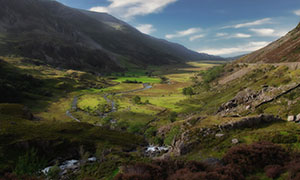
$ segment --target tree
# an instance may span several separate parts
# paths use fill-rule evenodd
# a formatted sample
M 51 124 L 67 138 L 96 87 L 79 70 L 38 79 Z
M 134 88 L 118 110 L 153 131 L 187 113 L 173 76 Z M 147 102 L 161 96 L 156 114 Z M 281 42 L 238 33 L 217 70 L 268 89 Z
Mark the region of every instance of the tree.
M 170 117 L 169 115 L 169 119 L 171 122 L 175 122 L 177 117 L 177 113 L 175 112 L 171 112 Z
M 193 89 L 190 87 L 185 88 L 183 90 L 183 94 L 185 95 L 189 95 L 190 96 L 194 95 Z
M 141 97 L 137 96 L 136 95 L 133 99 L 133 102 L 136 104 L 141 104 Z

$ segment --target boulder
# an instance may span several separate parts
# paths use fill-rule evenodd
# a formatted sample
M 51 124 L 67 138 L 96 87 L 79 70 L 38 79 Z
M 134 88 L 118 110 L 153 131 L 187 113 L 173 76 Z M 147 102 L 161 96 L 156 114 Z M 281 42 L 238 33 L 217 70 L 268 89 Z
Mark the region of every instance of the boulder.
M 288 116 L 287 121 L 291 122 L 295 120 L 295 118 L 292 114 L 292 116 Z
M 296 117 L 295 121 L 298 122 L 300 122 L 300 115 L 299 113 Z
M 232 139 L 232 144 L 238 144 L 239 142 L 239 140 L 235 138 L 236 139 Z
M 214 136 L 219 137 L 223 137 L 225 135 L 223 134 L 217 134 Z

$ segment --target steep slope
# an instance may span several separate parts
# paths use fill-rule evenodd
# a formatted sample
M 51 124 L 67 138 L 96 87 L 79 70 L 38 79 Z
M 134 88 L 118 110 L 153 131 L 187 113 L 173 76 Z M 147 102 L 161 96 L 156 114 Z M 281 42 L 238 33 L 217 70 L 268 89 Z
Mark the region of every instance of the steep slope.
M 107 14 L 90 12 L 67 7 L 53 0 L 0 0 L 0 55 L 17 55 L 25 57 L 40 59 L 51 65 L 68 68 L 95 70 L 117 71 L 125 68 L 125 64 L 130 63 L 139 66 L 166 64 L 191 60 L 214 59 L 219 59 L 221 58 L 196 53 L 176 44 L 171 43 L 157 39 L 141 33 L 134 28 L 123 22 Z
M 252 53 L 240 59 L 240 61 L 249 63 L 262 62 L 268 63 L 289 62 L 299 62 L 300 60 L 300 23 L 296 28 L 288 33 L 288 34 L 267 46 L 266 47 Z

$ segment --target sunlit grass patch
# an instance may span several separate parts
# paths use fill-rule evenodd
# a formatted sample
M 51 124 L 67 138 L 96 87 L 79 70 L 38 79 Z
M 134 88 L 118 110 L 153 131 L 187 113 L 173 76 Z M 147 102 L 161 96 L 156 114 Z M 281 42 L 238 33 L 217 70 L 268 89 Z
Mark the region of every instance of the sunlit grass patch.
M 97 110 L 98 109 L 100 105 L 106 104 L 107 102 L 101 95 L 97 94 L 87 94 L 79 97 L 77 107 L 83 110 L 90 111 L 92 112 Z
M 115 93 L 127 91 L 138 89 L 144 88 L 142 84 L 126 83 L 121 83 L 115 86 L 111 86 L 100 90 L 100 92 L 107 93 Z
M 182 110 L 182 106 L 178 105 L 175 104 L 178 103 L 178 102 L 187 98 L 186 96 L 178 94 L 172 94 L 174 95 L 170 95 L 158 97 L 150 97 L 152 96 L 146 97 L 142 97 L 142 101 L 147 100 L 149 100 L 150 103 L 156 106 L 162 107 L 164 108 L 171 109 L 173 111 L 180 112 Z
M 70 109 L 71 109 L 71 105 L 73 100 L 73 96 L 69 96 L 71 97 L 62 98 L 55 102 L 52 102 L 47 109 L 41 112 L 37 112 L 35 115 L 38 117 L 42 118 L 42 120 L 51 121 L 55 120 L 56 121 L 73 121 L 71 118 L 66 115 L 66 111 Z
M 145 101 L 148 99 L 142 100 L 142 104 L 135 104 L 132 99 L 134 98 L 130 96 L 121 96 L 123 97 L 119 97 L 116 101 L 118 105 L 119 111 L 128 112 L 141 113 L 150 115 L 154 115 L 158 113 L 164 109 L 159 107 L 158 107 L 151 104 L 145 104 Z

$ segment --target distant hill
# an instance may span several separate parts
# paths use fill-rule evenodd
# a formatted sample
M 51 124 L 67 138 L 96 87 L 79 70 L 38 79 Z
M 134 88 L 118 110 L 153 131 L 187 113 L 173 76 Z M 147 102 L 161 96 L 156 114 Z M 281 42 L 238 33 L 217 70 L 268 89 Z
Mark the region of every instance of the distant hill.
M 300 23 L 296 28 L 291 31 L 286 35 L 282 37 L 276 41 L 261 49 L 252 53 L 241 58 L 240 61 L 251 63 L 260 62 L 270 63 L 287 62 L 300 62 Z
M 111 71 L 118 71 L 125 69 L 129 66 L 144 67 L 150 65 L 157 65 L 175 63 L 190 61 L 221 59 L 221 57 L 198 53 L 190 50 L 180 45 L 146 35 L 140 32 L 126 23 L 106 13 L 99 13 L 76 9 L 65 6 L 53 0 L 0 0 L 0 55 L 5 56 L 10 55 L 14 55 L 44 60 L 48 64 L 65 68 Z

